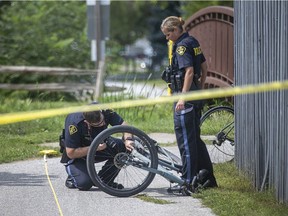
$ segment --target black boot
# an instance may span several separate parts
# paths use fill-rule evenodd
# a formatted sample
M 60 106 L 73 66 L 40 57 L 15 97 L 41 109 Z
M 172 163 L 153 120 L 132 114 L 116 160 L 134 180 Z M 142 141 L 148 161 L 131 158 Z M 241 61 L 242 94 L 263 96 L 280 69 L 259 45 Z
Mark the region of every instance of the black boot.
M 67 180 L 66 178 L 65 185 L 66 187 L 71 189 L 76 188 L 76 187 L 73 180 L 71 176 L 68 175 Z

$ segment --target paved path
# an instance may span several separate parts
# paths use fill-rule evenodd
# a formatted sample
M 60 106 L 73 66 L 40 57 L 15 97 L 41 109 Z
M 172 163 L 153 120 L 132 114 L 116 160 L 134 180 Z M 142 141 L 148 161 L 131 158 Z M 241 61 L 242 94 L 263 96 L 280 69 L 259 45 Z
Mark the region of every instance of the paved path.
M 190 215 L 197 216 L 214 216 L 211 210 L 203 206 L 200 200 L 191 197 L 170 195 L 166 191 L 170 184 L 164 178 L 157 176 L 149 187 L 141 193 L 160 199 L 170 201 L 170 204 L 156 204 L 143 201 L 136 197 L 122 198 L 114 197 L 106 194 L 97 188 L 93 188 L 89 191 L 79 191 L 76 189 L 68 189 L 64 186 L 64 182 L 67 176 L 64 169 L 63 165 L 59 163 L 60 158 L 48 158 L 47 163 L 49 175 L 61 209 L 64 216 L 67 215 L 74 216 L 88 216 L 92 215 L 111 216 L 145 216 L 149 215 L 166 216 Z M 0 215 L 7 216 L 49 216 L 60 215 L 59 211 L 45 172 L 45 163 L 43 159 L 37 159 L 11 163 L 7 164 L 0 164 Z M 152 134 L 149 136 L 156 138 L 161 143 L 173 139 L 173 135 L 161 134 Z M 172 151 L 177 152 L 177 147 L 167 147 Z

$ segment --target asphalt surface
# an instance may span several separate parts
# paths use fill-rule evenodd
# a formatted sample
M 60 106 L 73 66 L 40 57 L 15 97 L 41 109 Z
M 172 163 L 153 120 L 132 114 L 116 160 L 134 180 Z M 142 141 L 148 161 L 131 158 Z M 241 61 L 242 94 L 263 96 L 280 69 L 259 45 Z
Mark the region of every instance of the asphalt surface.
M 63 214 L 73 216 L 88 216 L 92 215 L 111 216 L 143 216 L 151 215 L 164 216 L 190 215 L 197 216 L 215 216 L 211 210 L 201 204 L 201 200 L 188 196 L 179 196 L 168 194 L 166 191 L 170 184 L 167 180 L 160 176 L 156 176 L 151 184 L 142 194 L 159 199 L 169 201 L 169 204 L 158 204 L 144 201 L 136 197 L 120 198 L 111 196 L 101 191 L 95 187 L 88 191 L 80 191 L 76 189 L 67 189 L 64 185 L 67 175 L 63 166 L 60 162 L 60 158 L 47 158 L 47 164 L 49 176 L 52 186 L 50 186 L 45 170 L 45 162 L 42 157 L 41 159 L 23 161 L 5 164 L 0 164 L 0 215 L 7 216 L 54 216 Z M 173 142 L 173 135 L 163 134 L 151 134 L 150 136 L 160 142 Z M 177 147 L 166 147 L 175 153 L 179 152 Z M 54 189 L 55 195 L 53 194 Z

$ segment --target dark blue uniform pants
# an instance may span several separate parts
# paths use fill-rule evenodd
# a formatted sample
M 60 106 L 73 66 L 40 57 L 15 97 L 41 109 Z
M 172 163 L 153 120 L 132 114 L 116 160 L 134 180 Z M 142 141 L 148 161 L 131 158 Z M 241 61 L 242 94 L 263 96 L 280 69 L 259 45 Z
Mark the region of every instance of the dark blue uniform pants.
M 175 102 L 174 107 L 174 128 L 176 136 L 177 142 L 181 157 L 183 166 L 182 171 L 182 178 L 186 180 L 187 183 L 191 183 L 193 179 L 201 169 L 206 169 L 210 172 L 208 177 L 212 182 L 216 184 L 215 178 L 213 174 L 213 169 L 212 165 L 205 143 L 201 140 L 200 135 L 200 125 L 201 109 L 196 107 L 191 104 L 185 103 L 185 110 L 175 112 Z
M 104 166 L 102 168 L 98 174 L 98 175 L 102 177 L 104 181 L 108 183 L 112 183 L 116 177 L 120 170 L 115 166 L 114 165 L 114 157 L 110 157 L 113 153 L 113 149 L 119 149 L 116 151 L 114 151 L 116 153 L 120 151 L 126 151 L 125 145 L 124 144 L 122 140 L 120 139 L 113 138 L 114 140 L 117 144 L 112 150 L 112 148 L 107 146 L 106 150 L 97 152 L 96 156 L 95 157 L 95 163 L 99 162 L 106 161 Z M 93 183 L 90 177 L 87 169 L 86 160 L 82 158 L 71 160 L 67 163 L 66 167 L 66 171 L 68 175 L 72 177 L 73 182 L 76 187 L 81 190 L 89 190 L 93 185 Z M 109 151 L 109 154 L 105 153 Z

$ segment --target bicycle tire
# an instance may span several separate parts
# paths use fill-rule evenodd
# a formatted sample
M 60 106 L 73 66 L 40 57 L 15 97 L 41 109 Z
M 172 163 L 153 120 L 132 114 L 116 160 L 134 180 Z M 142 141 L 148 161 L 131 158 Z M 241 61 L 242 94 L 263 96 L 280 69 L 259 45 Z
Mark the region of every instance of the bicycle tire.
M 235 150 L 234 135 L 235 137 L 234 128 L 234 109 L 230 107 L 226 106 L 217 106 L 210 109 L 201 117 L 200 122 L 201 137 L 206 145 L 212 163 L 221 163 L 233 160 L 234 158 Z
M 87 157 L 87 167 L 89 175 L 94 184 L 107 194 L 119 197 L 127 197 L 135 195 L 141 192 L 147 188 L 153 180 L 155 176 L 155 173 L 149 171 L 149 169 L 157 169 L 158 165 L 158 159 L 156 147 L 150 138 L 142 131 L 132 126 L 121 125 L 119 126 L 114 126 L 104 130 L 93 140 L 89 149 Z M 95 157 L 96 151 L 99 145 L 105 141 L 107 137 L 122 138 L 123 133 L 131 133 L 135 140 L 134 143 L 137 144 L 137 148 L 134 146 L 135 151 L 131 152 L 123 150 L 124 142 L 121 150 L 118 150 L 117 146 L 113 148 L 113 153 L 110 154 L 109 149 L 105 150 L 106 157 L 113 158 L 113 162 L 108 169 L 116 166 L 119 172 L 113 182 L 105 182 L 100 175 L 103 165 L 106 161 L 95 163 Z M 137 158 L 131 153 L 136 152 L 136 148 L 138 153 L 141 152 L 140 155 L 142 159 Z M 116 188 L 114 183 L 114 181 L 125 187 L 123 188 Z

